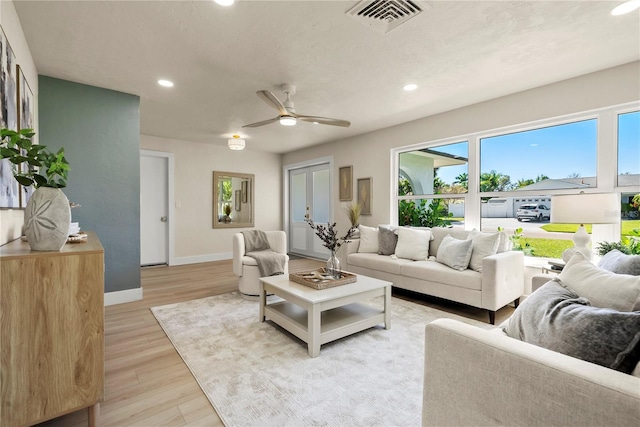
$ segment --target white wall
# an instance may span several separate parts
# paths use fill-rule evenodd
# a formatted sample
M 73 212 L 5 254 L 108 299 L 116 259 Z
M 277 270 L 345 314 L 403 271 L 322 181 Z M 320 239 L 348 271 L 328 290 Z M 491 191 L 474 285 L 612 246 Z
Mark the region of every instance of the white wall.
M 281 155 L 258 152 L 249 150 L 233 151 L 225 147 L 213 145 L 141 135 L 140 143 L 141 149 L 173 153 L 175 164 L 175 204 L 181 208 L 175 207 L 175 258 L 176 264 L 231 258 L 232 246 L 232 235 L 245 229 L 241 228 L 219 229 L 212 229 L 213 203 L 213 171 L 247 173 L 255 175 L 255 229 L 268 230 L 282 230 L 281 212 L 282 200 Z
M 2 0 L 0 3 L 0 24 L 16 57 L 16 62 L 22 69 L 33 93 L 35 101 L 35 121 L 36 131 L 38 128 L 38 75 L 35 64 L 28 46 L 18 17 L 12 1 Z M 0 245 L 4 244 L 19 237 L 24 221 L 24 210 L 18 209 L 2 209 L 0 212 Z
M 362 135 L 285 154 L 282 159 L 284 165 L 300 162 L 329 155 L 334 155 L 334 176 L 338 176 L 338 167 L 353 165 L 354 190 L 357 177 L 373 177 L 372 216 L 361 216 L 361 224 L 372 226 L 390 222 L 391 214 L 390 200 L 393 193 L 391 186 L 391 164 L 390 153 L 393 148 L 458 136 L 474 132 L 488 130 L 635 101 L 640 100 L 640 61 L 624 65 L 499 98 Z M 353 202 L 339 202 L 334 205 L 334 219 L 338 224 L 341 231 L 347 229 L 349 223 L 343 208 Z M 337 200 L 338 182 L 336 178 L 333 190 Z

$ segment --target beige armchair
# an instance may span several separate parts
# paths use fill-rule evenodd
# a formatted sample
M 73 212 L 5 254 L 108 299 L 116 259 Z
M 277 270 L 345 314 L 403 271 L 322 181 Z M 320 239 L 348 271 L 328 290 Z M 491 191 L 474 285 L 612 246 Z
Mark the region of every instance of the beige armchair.
M 233 271 L 235 275 L 239 277 L 239 290 L 242 296 L 246 299 L 257 300 L 259 295 L 260 285 L 259 279 L 260 275 L 256 260 L 253 258 L 246 256 L 244 237 L 242 233 L 236 233 L 233 237 Z M 286 256 L 287 252 L 287 241 L 285 231 L 265 231 L 271 249 Z M 284 274 L 288 274 L 288 255 L 284 270 Z

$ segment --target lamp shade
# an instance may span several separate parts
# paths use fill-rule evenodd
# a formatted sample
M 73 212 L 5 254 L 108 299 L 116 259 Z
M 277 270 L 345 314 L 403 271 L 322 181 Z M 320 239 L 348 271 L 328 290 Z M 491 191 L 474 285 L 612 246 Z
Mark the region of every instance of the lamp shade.
M 233 150 L 243 150 L 245 147 L 245 141 L 244 139 L 240 139 L 240 135 L 233 135 L 233 139 L 228 139 L 228 147 Z
M 615 193 L 608 193 L 590 194 L 580 193 L 582 194 L 552 196 L 551 201 L 551 223 L 580 224 L 605 224 L 618 223 L 620 216 L 620 205 L 619 196 Z

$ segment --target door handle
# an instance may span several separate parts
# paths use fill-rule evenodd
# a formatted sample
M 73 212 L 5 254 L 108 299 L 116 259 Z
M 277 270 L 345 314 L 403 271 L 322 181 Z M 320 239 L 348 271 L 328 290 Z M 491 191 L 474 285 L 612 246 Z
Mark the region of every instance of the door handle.
M 160 219 L 161 222 L 167 222 L 167 218 L 166 216 L 162 216 Z

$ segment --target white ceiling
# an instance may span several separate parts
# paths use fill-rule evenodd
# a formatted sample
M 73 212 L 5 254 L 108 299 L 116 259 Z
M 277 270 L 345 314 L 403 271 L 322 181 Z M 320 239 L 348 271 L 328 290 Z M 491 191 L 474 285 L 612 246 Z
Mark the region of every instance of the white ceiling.
M 622 1 L 415 1 L 425 12 L 386 34 L 378 34 L 345 14 L 357 1 L 237 1 L 232 7 L 222 7 L 211 1 L 35 1 L 13 0 L 39 74 L 140 95 L 141 133 L 169 138 L 224 145 L 229 134 L 239 132 L 246 138 L 248 149 L 279 153 L 357 135 L 471 104 L 634 61 L 640 60 L 640 12 L 619 17 L 610 16 L 610 10 Z M 284 100 L 279 88 L 282 83 L 296 84 L 298 93 L 293 97 L 297 113 L 351 120 L 351 128 L 302 123 L 290 128 L 275 123 L 259 128 L 240 129 L 242 125 L 272 118 L 278 114 L 254 94 L 264 88 Z M 160 77 L 175 81 L 175 88 L 165 89 L 155 83 Z M 416 82 L 420 87 L 412 93 L 400 89 L 407 82 Z

